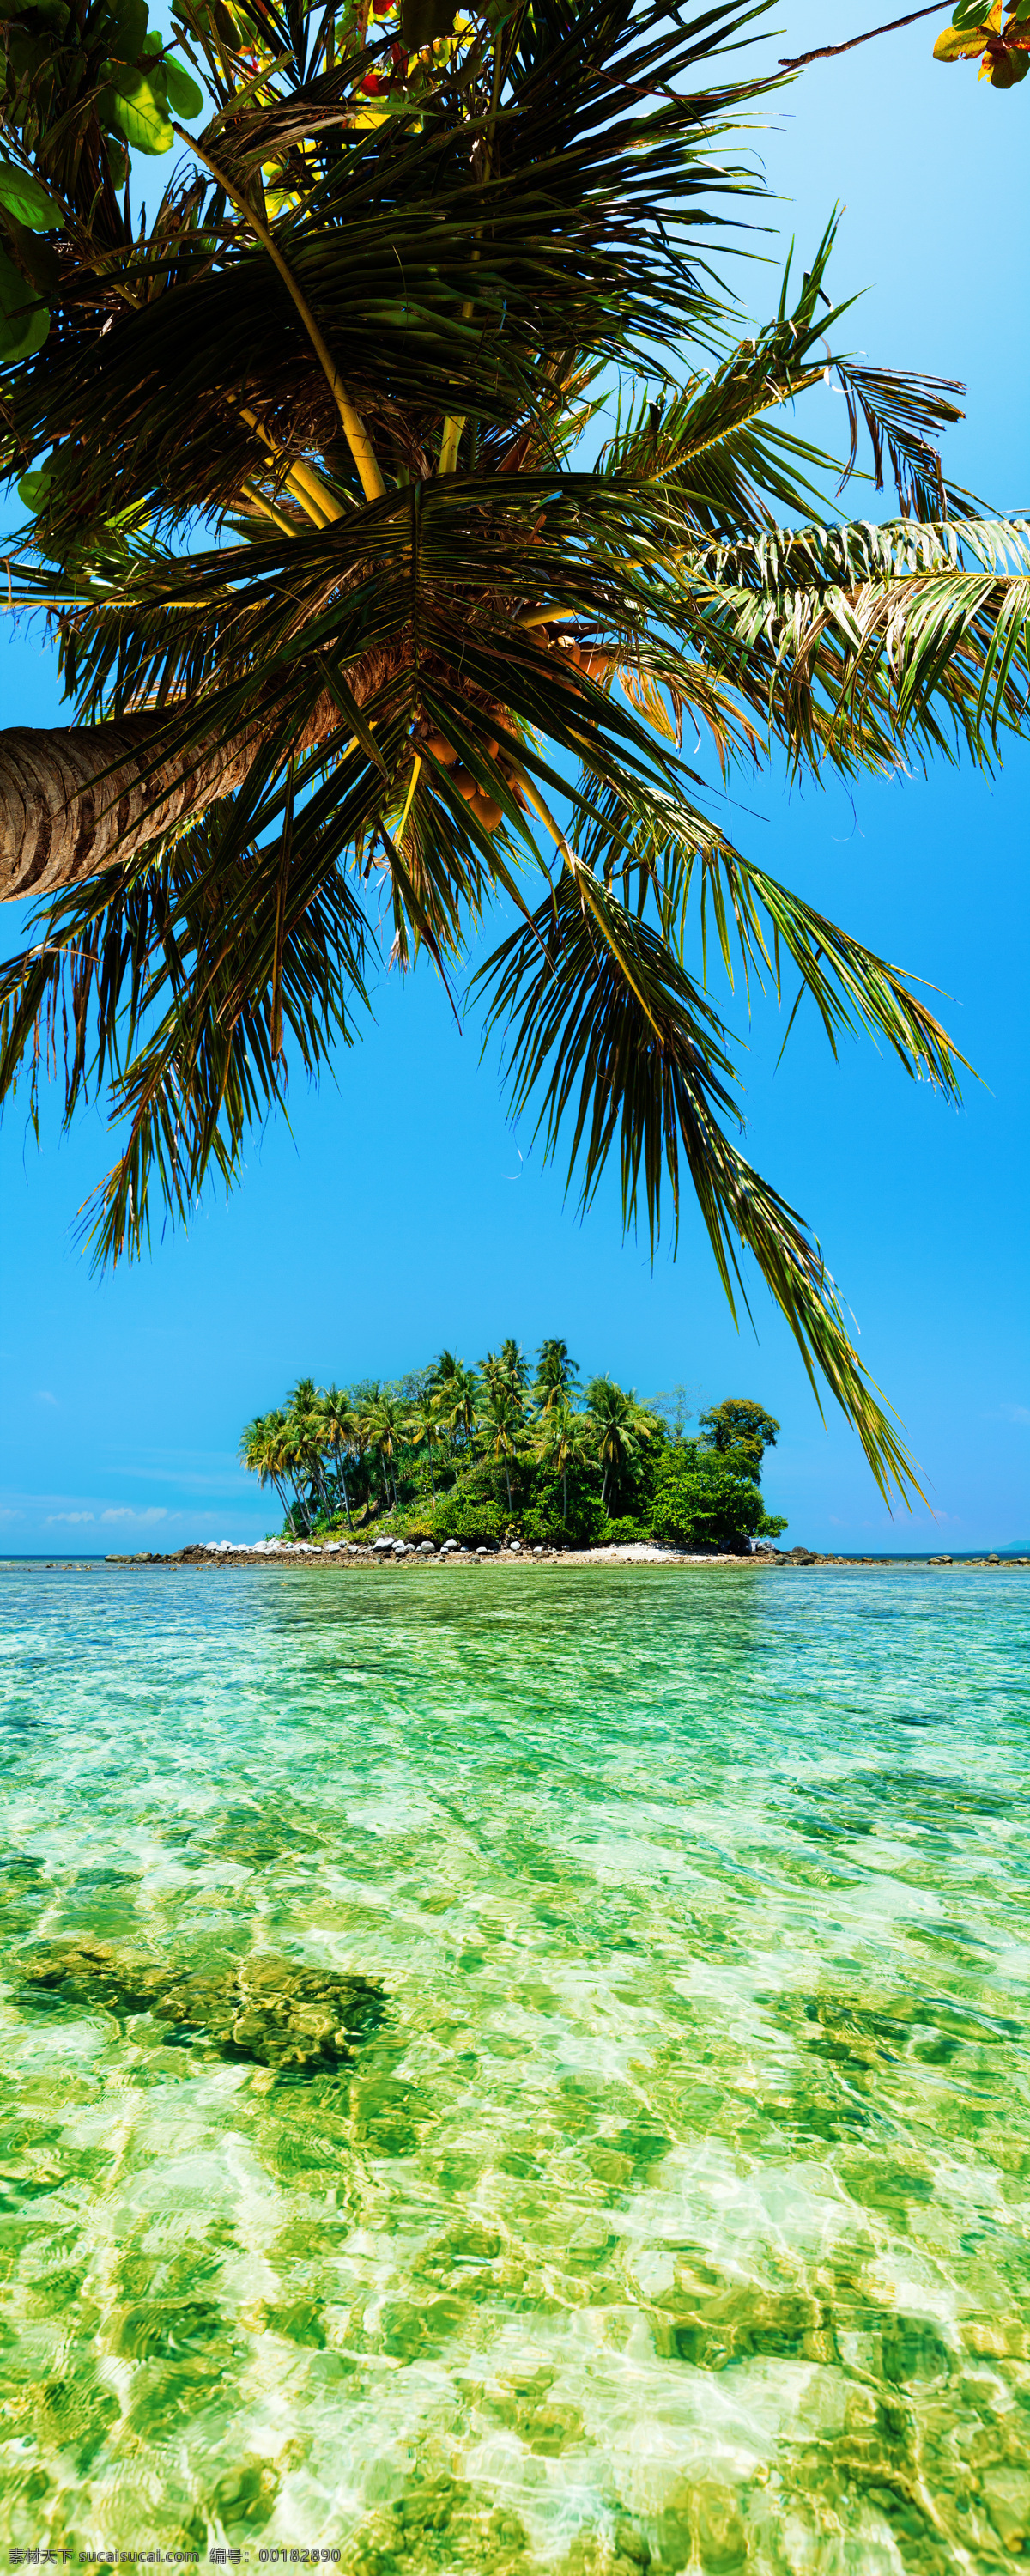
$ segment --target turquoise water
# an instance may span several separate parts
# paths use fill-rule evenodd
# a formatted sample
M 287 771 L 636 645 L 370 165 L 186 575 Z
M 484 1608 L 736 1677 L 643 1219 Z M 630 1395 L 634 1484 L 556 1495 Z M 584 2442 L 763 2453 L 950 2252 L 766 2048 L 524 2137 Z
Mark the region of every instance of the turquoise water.
M 1001 2569 L 1030 2554 L 1028 1577 L 1023 1574 L 511 1569 L 3 1574 L 3 1731 L 0 2535 L 6 2545 L 165 2550 L 332 2548 L 352 2576 L 683 2570 L 831 2576 Z M 291 2076 L 151 2017 L 27 1983 L 35 1947 L 86 1943 L 215 1982 L 256 1956 L 370 1979 L 383 2000 L 349 2063 Z

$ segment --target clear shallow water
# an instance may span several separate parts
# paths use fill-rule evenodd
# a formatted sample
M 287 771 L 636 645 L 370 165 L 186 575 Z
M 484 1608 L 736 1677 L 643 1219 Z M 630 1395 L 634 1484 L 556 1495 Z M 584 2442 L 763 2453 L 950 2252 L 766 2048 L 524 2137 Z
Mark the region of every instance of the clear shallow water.
M 349 2576 L 526 2576 L 659 2568 L 806 2576 L 1003 2568 L 1030 2554 L 1028 1578 L 1020 1574 L 768 1574 L 740 1571 L 5 1574 L 0 2093 L 0 2537 L 86 2549 L 333 2546 Z M 387 2014 L 348 2072 L 299 2081 L 165 2040 L 153 2020 L 31 1996 L 17 1963 L 34 1942 L 87 1935 L 207 1974 L 257 1951 L 382 1980 Z

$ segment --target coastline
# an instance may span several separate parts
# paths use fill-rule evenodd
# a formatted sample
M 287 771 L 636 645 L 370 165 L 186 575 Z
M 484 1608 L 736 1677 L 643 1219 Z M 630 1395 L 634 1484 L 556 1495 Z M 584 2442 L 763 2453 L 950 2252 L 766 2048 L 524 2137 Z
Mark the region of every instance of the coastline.
M 1030 1569 L 1030 1556 L 985 1555 L 960 1557 L 830 1555 L 797 1547 L 789 1551 L 760 1547 L 748 1553 L 682 1552 L 643 1542 L 588 1549 L 552 1549 L 505 1545 L 494 1549 L 424 1548 L 415 1545 L 295 1542 L 196 1542 L 170 1554 L 138 1552 L 89 1561 L 120 1569 L 214 1570 L 234 1566 L 287 1566 L 343 1572 L 373 1568 L 535 1568 L 644 1567 L 805 1571 L 813 1569 L 1001 1571 Z

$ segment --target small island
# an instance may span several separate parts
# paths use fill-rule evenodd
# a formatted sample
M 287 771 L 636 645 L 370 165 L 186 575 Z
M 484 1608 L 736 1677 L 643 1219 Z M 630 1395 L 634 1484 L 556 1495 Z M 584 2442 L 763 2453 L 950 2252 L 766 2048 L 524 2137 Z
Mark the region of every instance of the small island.
M 281 1404 L 248 1423 L 239 1444 L 243 1463 L 282 1503 L 284 1540 L 295 1542 L 393 1543 L 437 1549 L 571 1551 L 638 1545 L 739 1556 L 782 1533 L 787 1521 L 766 1511 L 761 1492 L 762 1458 L 775 1443 L 780 1425 L 756 1400 L 730 1397 L 702 1413 L 692 1437 L 684 1388 L 643 1401 L 604 1373 L 583 1385 L 565 1339 L 544 1339 L 532 1363 L 512 1337 L 472 1367 L 450 1350 L 403 1378 L 324 1388 L 301 1378 Z

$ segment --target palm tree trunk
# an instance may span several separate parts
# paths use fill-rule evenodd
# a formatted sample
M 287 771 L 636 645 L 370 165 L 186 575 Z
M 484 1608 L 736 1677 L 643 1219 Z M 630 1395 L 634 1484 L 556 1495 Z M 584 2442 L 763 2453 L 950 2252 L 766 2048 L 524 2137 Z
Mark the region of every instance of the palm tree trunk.
M 505 1463 L 506 1480 L 509 1506 L 509 1513 L 512 1509 L 512 1493 L 509 1467 L 508 1462 L 507 1455 L 505 1455 L 504 1463 Z
M 563 1468 L 563 1524 L 567 1522 L 567 1463 Z
M 163 761 L 156 757 L 168 717 L 144 715 L 96 725 L 70 728 L 16 728 L 0 732 L 0 901 L 44 896 L 121 864 L 173 827 L 188 822 L 242 784 L 258 744 L 254 732 L 205 754 L 200 750 Z

